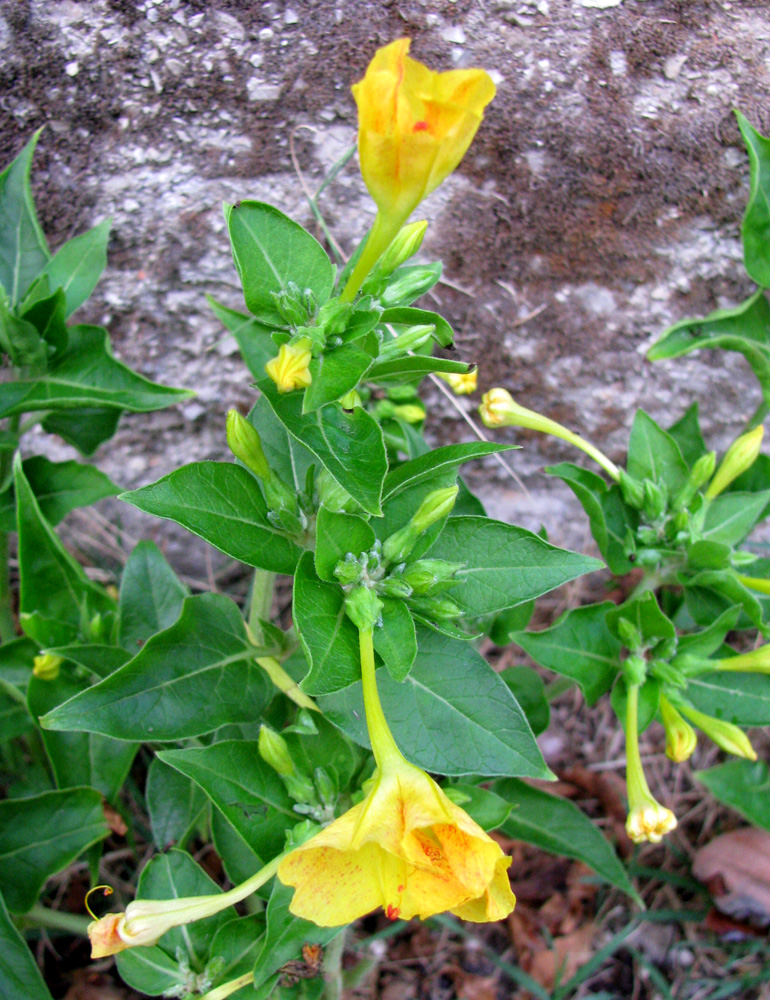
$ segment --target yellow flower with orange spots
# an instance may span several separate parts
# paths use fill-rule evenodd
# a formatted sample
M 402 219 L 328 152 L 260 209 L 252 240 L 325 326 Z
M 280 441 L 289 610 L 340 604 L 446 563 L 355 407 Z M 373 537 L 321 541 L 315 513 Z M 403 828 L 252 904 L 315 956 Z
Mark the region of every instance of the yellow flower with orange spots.
M 514 909 L 515 901 L 506 872 L 512 860 L 461 808 L 454 804 L 425 772 L 407 762 L 397 748 L 383 715 L 376 688 L 371 632 L 361 631 L 362 674 L 367 721 L 377 769 L 366 798 L 280 861 L 278 879 L 296 889 L 290 908 L 292 913 L 322 926 L 344 925 L 381 906 L 389 918 L 427 917 L 447 910 L 466 920 L 480 922 L 503 919 Z

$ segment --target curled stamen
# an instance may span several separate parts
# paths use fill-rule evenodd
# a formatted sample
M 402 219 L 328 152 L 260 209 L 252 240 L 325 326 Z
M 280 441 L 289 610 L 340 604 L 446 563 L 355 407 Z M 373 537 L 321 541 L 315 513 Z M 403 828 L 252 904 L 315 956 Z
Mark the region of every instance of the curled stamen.
M 86 894 L 84 904 L 89 914 L 94 920 L 98 919 L 90 907 L 88 901 L 91 894 L 101 889 L 105 897 L 112 895 L 114 890 L 108 885 L 99 885 L 91 888 Z

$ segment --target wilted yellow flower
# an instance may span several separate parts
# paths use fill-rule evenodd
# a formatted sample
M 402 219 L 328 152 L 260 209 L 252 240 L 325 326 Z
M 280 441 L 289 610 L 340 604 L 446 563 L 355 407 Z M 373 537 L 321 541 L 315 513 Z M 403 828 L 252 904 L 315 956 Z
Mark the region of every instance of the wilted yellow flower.
M 305 388 L 311 384 L 312 380 L 309 365 L 312 358 L 310 338 L 302 337 L 295 342 L 281 345 L 278 355 L 265 365 L 265 371 L 276 384 L 280 393 L 285 393 L 297 388 Z
M 378 208 L 378 213 L 361 257 L 343 293 L 343 299 L 351 300 L 372 266 L 396 236 L 411 213 L 424 198 L 442 183 L 458 165 L 468 148 L 481 122 L 484 109 L 495 94 L 495 85 L 487 73 L 479 69 L 455 70 L 438 74 L 408 56 L 410 39 L 402 38 L 378 50 L 369 65 L 363 79 L 352 88 L 359 115 L 358 150 L 363 179 Z
M 470 394 L 477 390 L 478 371 L 475 367 L 473 370 L 465 374 L 453 373 L 444 373 L 440 372 L 436 373 L 442 380 L 446 381 L 457 395 Z
M 87 929 L 91 944 L 91 958 L 96 959 L 106 957 L 123 951 L 130 946 L 120 937 L 118 926 L 125 918 L 125 913 L 109 913 L 103 917 L 90 923 Z
M 511 861 L 497 844 L 420 769 L 408 763 L 398 750 L 385 720 L 376 690 L 371 632 L 361 631 L 362 674 L 368 728 L 377 766 L 373 782 L 365 799 L 283 859 L 278 868 L 279 880 L 296 888 L 290 909 L 296 915 L 322 926 L 344 925 L 381 906 L 389 918 L 425 917 L 448 910 L 465 920 L 480 922 L 502 919 L 512 911 L 516 902 L 506 873 Z
M 626 824 L 626 831 L 630 839 L 635 843 L 649 842 L 654 843 L 659 843 L 665 835 L 677 827 L 676 817 L 670 810 L 660 804 L 650 794 L 650 802 L 636 805 L 629 813 Z

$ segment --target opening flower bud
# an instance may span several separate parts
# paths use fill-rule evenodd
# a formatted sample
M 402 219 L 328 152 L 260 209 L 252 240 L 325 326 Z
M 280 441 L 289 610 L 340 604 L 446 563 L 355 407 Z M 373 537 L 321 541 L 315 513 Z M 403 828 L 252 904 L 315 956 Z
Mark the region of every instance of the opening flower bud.
M 705 494 L 708 499 L 713 499 L 721 493 L 739 476 L 753 465 L 760 452 L 764 429 L 761 424 L 752 430 L 742 435 L 730 446 L 721 463 Z
M 689 759 L 697 746 L 697 736 L 693 728 L 682 716 L 665 696 L 661 696 L 660 703 L 660 710 L 666 736 L 666 754 L 674 763 L 679 763 Z
M 677 706 L 682 713 L 707 736 L 722 749 L 733 755 L 753 761 L 757 760 L 757 755 L 743 730 L 729 721 L 713 718 L 683 702 Z
M 478 373 L 478 369 L 474 367 L 470 372 L 462 373 L 437 372 L 438 377 L 447 382 L 456 395 L 471 394 L 477 390 Z
M 263 450 L 258 432 L 247 419 L 234 409 L 230 409 L 227 414 L 226 423 L 227 444 L 234 456 L 244 463 L 249 469 L 262 479 L 270 478 L 271 471 Z
M 59 656 L 49 653 L 45 653 L 34 656 L 33 665 L 33 672 L 34 676 L 41 680 L 48 681 L 52 681 L 58 678 L 60 671 L 60 667 L 63 662 L 63 658 Z
M 300 388 L 305 388 L 311 384 L 312 378 L 309 367 L 312 358 L 311 343 L 309 337 L 301 337 L 297 341 L 281 345 L 278 355 L 265 365 L 265 370 L 269 376 L 275 383 L 279 392 L 284 393 Z
M 289 752 L 288 745 L 283 737 L 271 727 L 264 724 L 260 727 L 258 742 L 258 751 L 263 760 L 279 774 L 285 776 L 294 774 L 296 768 Z

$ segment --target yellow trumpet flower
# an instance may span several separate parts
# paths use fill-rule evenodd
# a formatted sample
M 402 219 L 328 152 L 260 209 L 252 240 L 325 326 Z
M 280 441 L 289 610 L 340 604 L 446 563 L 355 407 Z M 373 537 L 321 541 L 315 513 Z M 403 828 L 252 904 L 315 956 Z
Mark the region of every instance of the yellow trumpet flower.
M 278 355 L 265 365 L 265 371 L 276 384 L 280 393 L 285 393 L 297 388 L 305 388 L 311 384 L 312 378 L 309 367 L 312 358 L 311 347 L 309 338 L 302 337 L 295 342 L 281 345 Z
M 369 732 L 377 768 L 366 798 L 283 859 L 278 868 L 278 879 L 296 889 L 290 908 L 292 913 L 325 927 L 347 924 L 381 905 L 390 919 L 430 916 L 447 910 L 466 920 L 480 922 L 502 919 L 514 909 L 515 901 L 506 872 L 512 860 L 461 808 L 454 804 L 425 772 L 407 762 L 398 749 L 384 717 L 377 693 L 371 631 L 360 631 L 364 699 Z
M 629 811 L 626 824 L 626 831 L 630 839 L 635 843 L 645 842 L 659 843 L 665 835 L 677 827 L 677 820 L 673 813 L 657 801 L 650 791 L 642 765 L 638 740 L 638 705 L 639 685 L 629 685 L 628 690 L 626 718 L 627 787 Z
M 369 65 L 363 79 L 352 88 L 359 115 L 358 149 L 362 174 L 367 187 L 379 210 L 362 254 L 342 294 L 342 300 L 351 301 L 374 264 L 397 235 L 411 213 L 423 199 L 442 183 L 461 161 L 481 122 L 484 109 L 495 95 L 495 85 L 487 73 L 479 69 L 455 70 L 438 74 L 408 56 L 410 39 L 402 38 L 378 50 Z

